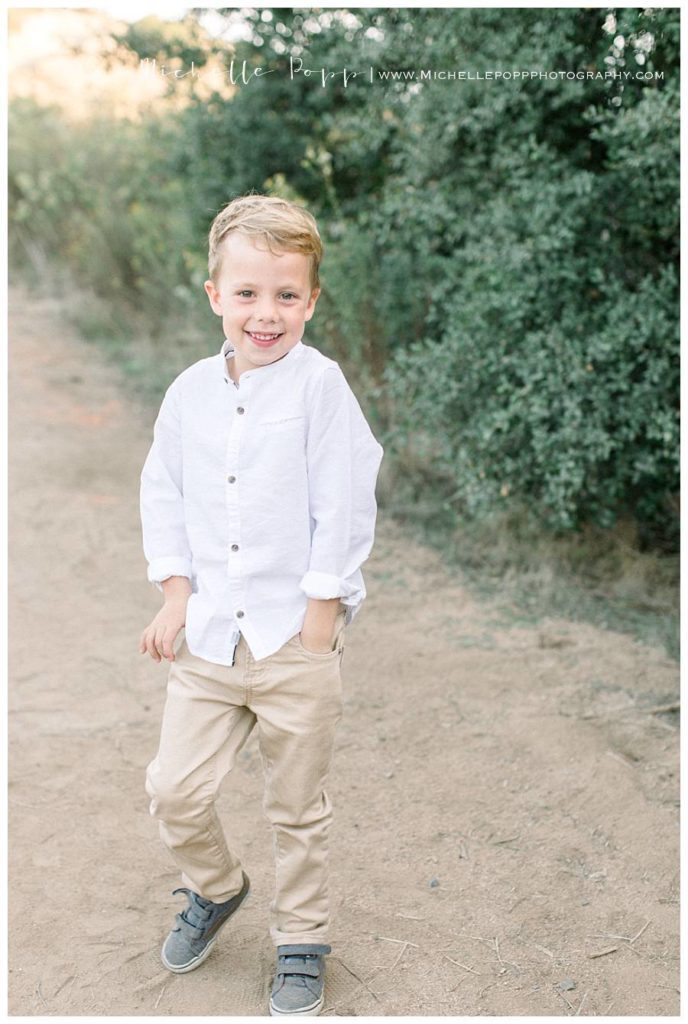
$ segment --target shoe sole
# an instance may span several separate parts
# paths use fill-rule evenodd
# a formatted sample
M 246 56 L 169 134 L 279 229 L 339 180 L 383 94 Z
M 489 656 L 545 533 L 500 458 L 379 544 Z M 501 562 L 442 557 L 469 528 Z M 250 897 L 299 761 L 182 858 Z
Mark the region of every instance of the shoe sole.
M 172 965 L 165 959 L 164 952 L 161 952 L 161 961 L 166 968 L 173 973 L 178 974 L 184 974 L 192 971 L 202 964 L 206 960 L 216 943 L 217 934 L 208 943 L 202 952 L 196 958 L 184 965 Z
M 317 1002 L 306 1008 L 302 1008 L 295 1010 L 288 1011 L 277 1009 L 271 999 L 269 1007 L 270 1016 L 312 1016 L 319 1015 L 324 1003 L 324 993 Z
M 236 913 L 244 903 L 246 899 L 250 894 L 251 890 L 249 886 L 241 900 L 234 909 L 221 924 L 214 935 L 209 941 L 204 949 L 197 957 L 182 966 L 170 964 L 166 959 L 164 953 L 164 944 L 161 953 L 161 960 L 164 966 L 171 972 L 177 974 L 189 973 L 197 968 L 206 960 L 213 948 L 222 929 L 227 923 Z

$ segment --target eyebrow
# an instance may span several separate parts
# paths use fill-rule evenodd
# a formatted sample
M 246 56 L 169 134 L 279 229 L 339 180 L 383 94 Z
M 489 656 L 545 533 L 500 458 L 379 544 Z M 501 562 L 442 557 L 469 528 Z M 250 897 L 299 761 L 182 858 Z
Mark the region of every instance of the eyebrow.
M 240 282 L 231 282 L 231 287 L 242 288 L 255 288 L 258 286 L 250 282 Z M 301 286 L 288 283 L 279 286 L 277 289 L 278 291 L 290 289 L 291 290 L 300 290 Z

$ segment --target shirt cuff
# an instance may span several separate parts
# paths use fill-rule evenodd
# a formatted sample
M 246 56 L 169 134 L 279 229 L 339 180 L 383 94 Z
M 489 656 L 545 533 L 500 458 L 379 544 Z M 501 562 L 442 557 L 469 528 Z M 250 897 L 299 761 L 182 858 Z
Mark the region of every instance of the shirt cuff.
M 345 604 L 356 603 L 361 595 L 361 588 L 352 583 L 350 579 L 344 579 L 334 575 L 315 571 L 308 571 L 303 577 L 300 583 L 300 587 L 309 598 L 324 600 L 340 597 Z
M 148 580 L 156 586 L 158 590 L 162 591 L 161 582 L 173 576 L 182 576 L 191 579 L 192 575 L 190 560 L 182 557 L 174 556 L 176 557 L 166 557 L 155 559 L 149 563 L 147 573 Z

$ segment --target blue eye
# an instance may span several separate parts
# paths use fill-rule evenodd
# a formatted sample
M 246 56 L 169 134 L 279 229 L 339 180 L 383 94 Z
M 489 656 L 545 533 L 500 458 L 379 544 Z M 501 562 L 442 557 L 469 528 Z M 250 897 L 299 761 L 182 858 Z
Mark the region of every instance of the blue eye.
M 284 298 L 292 298 L 292 299 L 297 297 L 294 293 L 288 292 L 284 292 L 286 293 L 282 293 Z
M 238 294 L 242 297 L 249 296 L 253 293 L 248 289 L 240 290 Z

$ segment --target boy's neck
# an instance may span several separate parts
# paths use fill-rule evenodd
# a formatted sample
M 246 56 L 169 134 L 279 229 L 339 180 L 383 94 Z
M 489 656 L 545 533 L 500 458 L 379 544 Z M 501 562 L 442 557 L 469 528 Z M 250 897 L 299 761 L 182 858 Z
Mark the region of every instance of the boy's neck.
M 231 380 L 236 384 L 238 384 L 242 373 L 247 372 L 250 367 L 249 367 L 242 371 L 237 371 L 236 358 L 235 354 L 225 357 L 227 372 Z M 285 358 L 288 353 L 284 353 L 281 357 L 266 365 L 273 365 Z M 261 369 L 261 367 L 256 367 L 253 369 Z

